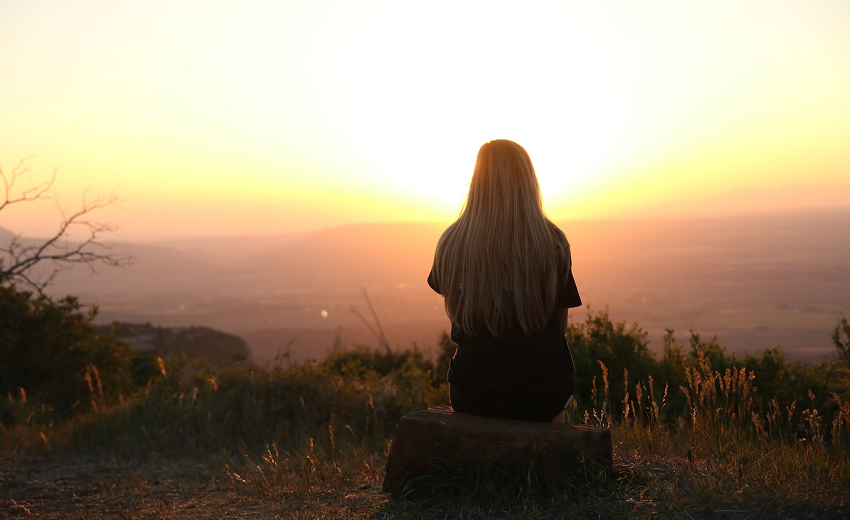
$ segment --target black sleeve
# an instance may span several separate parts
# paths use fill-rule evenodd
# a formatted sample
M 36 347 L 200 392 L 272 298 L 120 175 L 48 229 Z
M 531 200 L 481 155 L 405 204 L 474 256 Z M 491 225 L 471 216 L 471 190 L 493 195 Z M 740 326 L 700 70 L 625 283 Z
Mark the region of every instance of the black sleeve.
M 436 283 L 434 277 L 433 266 L 430 273 L 429 273 L 427 281 L 429 286 L 430 287 L 436 292 L 439 294 L 442 294 L 436 285 Z
M 582 303 L 571 268 L 571 258 L 567 256 L 561 269 L 559 275 L 559 283 L 556 302 L 558 307 L 569 308 L 580 307 Z

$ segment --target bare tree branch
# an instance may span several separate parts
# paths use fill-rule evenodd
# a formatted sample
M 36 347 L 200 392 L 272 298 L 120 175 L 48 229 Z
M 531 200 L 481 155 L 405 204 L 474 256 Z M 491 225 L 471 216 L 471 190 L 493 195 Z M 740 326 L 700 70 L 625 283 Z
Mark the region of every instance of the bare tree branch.
M 51 284 L 59 273 L 77 264 L 85 264 L 94 272 L 96 263 L 119 268 L 133 262 L 131 255 L 112 252 L 110 246 L 102 242 L 103 235 L 114 232 L 116 228 L 112 225 L 89 220 L 93 212 L 120 203 L 120 198 L 113 193 L 92 198 L 85 194 L 81 208 L 72 213 L 59 208 L 61 219 L 57 231 L 46 239 L 25 239 L 20 235 L 12 237 L 6 245 L 0 245 L 0 283 L 10 281 L 23 284 L 43 294 L 44 289 Z M 39 183 L 33 183 L 27 188 L 16 190 L 15 184 L 30 172 L 24 158 L 7 176 L 0 166 L 0 186 L 4 191 L 0 200 L 0 211 L 12 204 L 50 198 L 49 192 L 55 182 L 56 169 L 49 180 Z M 84 238 L 74 238 L 74 233 L 80 233 Z
M 28 188 L 22 189 L 16 197 L 12 195 L 15 184 L 20 178 L 28 175 L 29 169 L 27 162 L 28 158 L 23 158 L 13 169 L 11 173 L 11 177 L 7 177 L 0 164 L 0 179 L 3 185 L 3 196 L 0 200 L 0 210 L 9 205 L 22 202 L 32 201 L 47 197 L 47 194 L 54 184 L 56 175 L 56 169 L 54 169 L 49 180 L 39 183 L 33 184 Z
M 385 335 L 379 318 L 373 307 L 369 298 L 365 286 L 362 289 L 363 294 L 373 318 L 374 318 L 377 329 L 370 324 L 363 315 L 352 306 L 351 308 L 351 312 L 358 316 L 369 329 L 376 338 L 380 346 L 384 348 L 388 353 L 392 352 L 388 341 Z

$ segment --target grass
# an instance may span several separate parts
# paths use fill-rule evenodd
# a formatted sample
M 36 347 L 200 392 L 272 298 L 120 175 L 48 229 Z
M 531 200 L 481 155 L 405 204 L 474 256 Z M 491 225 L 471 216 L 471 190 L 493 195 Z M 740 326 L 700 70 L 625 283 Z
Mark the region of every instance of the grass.
M 817 410 L 818 396 L 787 405 L 759 396 L 757 374 L 744 368 L 713 369 L 705 356 L 682 370 L 684 409 L 670 407 L 671 388 L 660 392 L 656 380 L 630 381 L 628 370 L 623 375 L 622 402 L 612 403 L 611 375 L 604 363 L 588 404 L 573 402 L 568 421 L 610 427 L 614 440 L 614 479 L 588 462 L 572 481 L 555 483 L 508 471 L 480 474 L 444 466 L 424 485 L 390 496 L 380 491 L 386 459 L 399 416 L 447 401 L 447 390 L 433 364 L 418 354 L 389 354 L 358 349 L 337 352 L 324 362 L 271 368 L 243 367 L 215 370 L 201 366 L 175 373 L 162 364 L 160 374 L 131 398 L 111 399 L 103 394 L 96 371 L 90 372 L 91 410 L 66 421 L 53 420 L 47 410 L 20 393 L 7 396 L 14 424 L 0 428 L 0 443 L 4 452 L 0 516 L 24 518 L 362 518 L 385 519 L 412 518 L 848 518 L 850 512 L 850 403 L 833 394 L 828 418 Z M 62 481 L 75 490 L 71 495 L 48 491 Z M 22 467 L 38 473 L 20 476 Z M 85 474 L 106 475 L 86 480 Z

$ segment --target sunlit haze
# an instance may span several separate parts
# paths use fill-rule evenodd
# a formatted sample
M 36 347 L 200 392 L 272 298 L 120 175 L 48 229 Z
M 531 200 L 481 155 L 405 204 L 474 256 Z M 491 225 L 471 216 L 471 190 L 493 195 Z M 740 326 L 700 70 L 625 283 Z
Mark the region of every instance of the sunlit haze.
M 7 173 L 26 156 L 35 182 L 57 171 L 53 200 L 4 209 L 0 226 L 34 236 L 52 231 L 58 222 L 55 204 L 74 210 L 87 194 L 118 192 L 125 200 L 102 217 L 119 225 L 118 238 L 135 239 L 294 232 L 354 222 L 451 220 L 460 208 L 479 145 L 493 138 L 515 139 L 529 151 L 539 175 L 548 213 L 558 220 L 634 215 L 705 214 L 849 204 L 850 180 L 850 1 L 789 1 L 643 2 L 437 1 L 425 2 L 316 0 L 297 2 L 151 1 L 141 2 L 4 0 L 0 7 L 0 164 Z

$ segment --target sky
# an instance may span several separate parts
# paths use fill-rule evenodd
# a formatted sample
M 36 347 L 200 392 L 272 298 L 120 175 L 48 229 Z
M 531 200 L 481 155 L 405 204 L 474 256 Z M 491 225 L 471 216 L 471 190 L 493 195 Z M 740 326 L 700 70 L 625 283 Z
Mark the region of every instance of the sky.
M 55 230 L 63 210 L 75 210 L 98 195 L 117 194 L 121 202 L 98 212 L 96 218 L 118 225 L 117 238 L 132 240 L 202 236 L 292 233 L 351 223 L 385 221 L 451 221 L 460 210 L 479 145 L 494 138 L 514 139 L 528 150 L 537 170 L 547 212 L 555 220 L 649 216 L 685 216 L 850 205 L 850 2 L 843 0 L 699 1 L 500 1 L 432 0 L 188 1 L 0 0 L 0 165 L 7 177 L 23 158 L 29 173 L 16 181 L 17 191 L 56 176 L 49 200 L 11 205 L 0 211 L 0 227 L 35 237 Z

